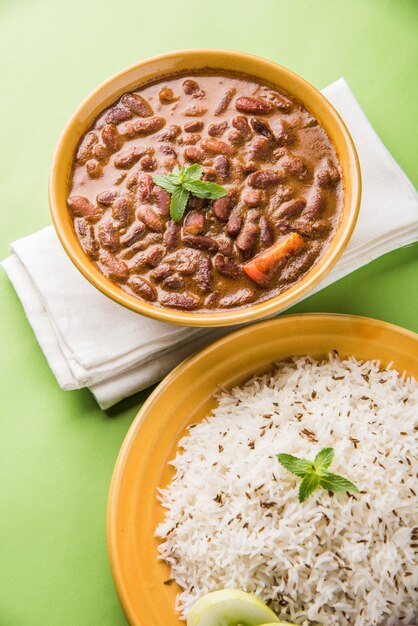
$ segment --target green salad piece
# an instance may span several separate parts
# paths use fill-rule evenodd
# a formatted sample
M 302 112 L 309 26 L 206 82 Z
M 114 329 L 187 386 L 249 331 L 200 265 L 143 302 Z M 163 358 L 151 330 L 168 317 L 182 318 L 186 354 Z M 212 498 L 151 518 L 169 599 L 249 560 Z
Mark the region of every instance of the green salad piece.
M 318 453 L 313 461 L 308 460 L 284 453 L 277 454 L 278 460 L 283 467 L 297 476 L 302 479 L 300 484 L 298 496 L 299 502 L 304 502 L 319 486 L 331 492 L 358 492 L 359 490 L 356 485 L 344 477 L 330 472 L 328 470 L 334 458 L 334 449 L 330 447 L 323 449 Z
M 215 183 L 200 180 L 204 170 L 202 166 L 197 164 L 187 166 L 183 166 L 180 170 L 177 165 L 169 175 L 153 175 L 153 183 L 171 193 L 170 214 L 173 221 L 178 222 L 182 219 L 190 194 L 198 198 L 213 199 L 218 199 L 228 194 L 227 189 Z
M 189 612 L 187 619 L 187 626 L 260 626 L 263 624 L 274 624 L 274 626 L 279 626 L 283 623 L 269 607 L 255 596 L 253 594 L 234 589 L 223 589 L 206 594 L 198 599 Z

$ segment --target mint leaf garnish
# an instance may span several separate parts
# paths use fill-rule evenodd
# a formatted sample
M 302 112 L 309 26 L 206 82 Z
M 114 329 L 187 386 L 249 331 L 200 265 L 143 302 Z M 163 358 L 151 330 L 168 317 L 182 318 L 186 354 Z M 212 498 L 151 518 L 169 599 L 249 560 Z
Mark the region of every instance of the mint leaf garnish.
M 318 453 L 313 461 L 301 458 L 285 453 L 281 453 L 277 455 L 278 460 L 283 467 L 302 479 L 299 490 L 298 498 L 301 503 L 305 501 L 319 486 L 331 492 L 358 492 L 359 490 L 356 485 L 349 480 L 342 476 L 329 472 L 328 468 L 331 464 L 334 458 L 334 448 L 324 448 Z
M 174 222 L 180 221 L 184 213 L 189 196 L 189 192 L 180 185 L 175 187 L 173 191 L 171 196 L 170 209 L 170 214 Z
M 317 474 L 312 472 L 306 474 L 301 482 L 299 490 L 298 495 L 299 502 L 303 502 L 316 490 L 320 483 L 320 480 Z
M 175 222 L 179 222 L 183 217 L 187 203 L 190 194 L 200 198 L 211 199 L 216 199 L 227 195 L 227 189 L 214 183 L 200 180 L 204 170 L 202 166 L 198 164 L 193 164 L 189 166 L 183 166 L 180 170 L 177 165 L 169 175 L 153 175 L 153 183 L 171 193 L 170 212 L 171 217 Z

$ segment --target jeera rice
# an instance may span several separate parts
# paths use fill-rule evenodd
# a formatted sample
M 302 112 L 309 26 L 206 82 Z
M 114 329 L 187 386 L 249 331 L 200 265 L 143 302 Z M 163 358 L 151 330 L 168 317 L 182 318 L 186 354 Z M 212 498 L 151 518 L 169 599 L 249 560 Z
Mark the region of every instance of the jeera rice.
M 342 360 L 334 353 L 323 363 L 308 357 L 298 357 L 262 377 L 253 378 L 243 386 L 219 393 L 217 408 L 202 423 L 190 427 L 189 434 L 180 441 L 178 454 L 173 462 L 175 477 L 159 496 L 166 510 L 164 521 L 157 527 L 157 536 L 161 538 L 160 555 L 171 567 L 171 577 L 183 588 L 176 605 L 184 618 L 193 602 L 207 592 L 223 588 L 237 588 L 255 593 L 278 613 L 297 624 L 321 623 L 326 625 L 385 626 L 414 623 L 418 616 L 418 575 L 417 462 L 418 383 L 389 368 L 381 371 L 378 362 L 360 362 L 353 358 Z M 300 480 L 278 463 L 276 453 L 285 452 L 309 459 L 327 445 L 336 451 L 331 471 L 347 476 L 358 486 L 360 493 L 332 493 L 320 488 L 302 505 L 296 496 Z

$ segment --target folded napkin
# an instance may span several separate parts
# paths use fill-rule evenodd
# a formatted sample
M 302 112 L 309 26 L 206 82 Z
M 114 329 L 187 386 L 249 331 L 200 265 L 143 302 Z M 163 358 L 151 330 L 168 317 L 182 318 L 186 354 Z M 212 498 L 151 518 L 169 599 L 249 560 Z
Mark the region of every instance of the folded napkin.
M 154 321 L 125 309 L 104 296 L 87 281 L 72 264 L 63 250 L 53 228 L 50 226 L 34 234 L 14 242 L 10 247 L 11 254 L 2 264 L 16 290 L 39 343 L 60 386 L 66 390 L 89 387 L 103 409 L 163 378 L 168 372 L 186 357 L 219 336 L 231 331 L 231 327 L 215 330 L 186 328 Z M 376 135 L 344 79 L 340 79 L 322 91 L 339 112 L 349 128 L 358 150 L 363 175 L 363 193 L 359 221 L 347 249 L 337 265 L 315 290 L 320 289 L 387 252 L 418 240 L 418 195 L 412 185 Z

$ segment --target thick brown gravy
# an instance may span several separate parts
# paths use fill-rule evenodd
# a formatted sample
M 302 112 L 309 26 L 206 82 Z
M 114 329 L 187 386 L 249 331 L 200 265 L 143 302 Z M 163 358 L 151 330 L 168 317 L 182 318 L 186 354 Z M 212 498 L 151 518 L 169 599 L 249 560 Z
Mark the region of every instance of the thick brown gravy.
M 340 164 L 334 147 L 325 131 L 307 109 L 291 96 L 250 76 L 211 71 L 186 75 L 174 75 L 124 95 L 100 115 L 82 139 L 75 157 L 69 185 L 68 203 L 77 236 L 85 252 L 105 275 L 130 294 L 160 306 L 184 310 L 207 311 L 236 308 L 268 299 L 293 285 L 318 261 L 334 234 L 340 215 L 343 198 Z M 199 162 L 204 168 L 203 179 L 215 182 L 228 189 L 228 196 L 214 201 L 190 197 L 182 222 L 174 223 L 169 214 L 170 194 L 152 183 L 153 174 L 168 174 L 174 167 Z

